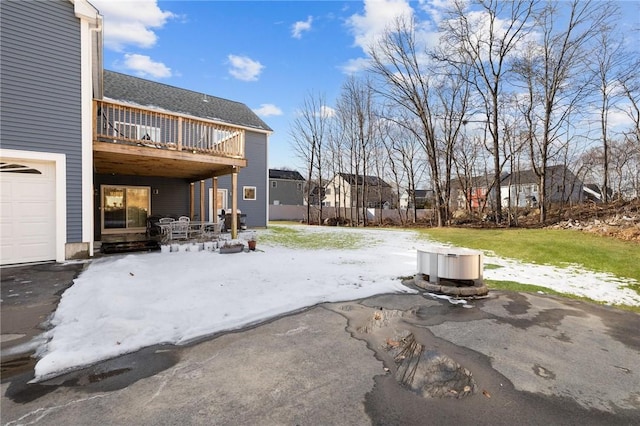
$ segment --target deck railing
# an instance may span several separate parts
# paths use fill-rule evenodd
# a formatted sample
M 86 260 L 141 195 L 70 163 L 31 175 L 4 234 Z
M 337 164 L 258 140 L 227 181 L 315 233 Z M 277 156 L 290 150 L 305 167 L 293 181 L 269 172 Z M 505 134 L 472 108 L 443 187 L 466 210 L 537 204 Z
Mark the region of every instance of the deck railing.
M 180 115 L 148 109 L 134 107 L 114 102 L 94 100 L 94 141 L 108 142 L 182 151 L 203 154 L 236 158 L 244 158 L 244 149 L 245 133 L 243 129 Z

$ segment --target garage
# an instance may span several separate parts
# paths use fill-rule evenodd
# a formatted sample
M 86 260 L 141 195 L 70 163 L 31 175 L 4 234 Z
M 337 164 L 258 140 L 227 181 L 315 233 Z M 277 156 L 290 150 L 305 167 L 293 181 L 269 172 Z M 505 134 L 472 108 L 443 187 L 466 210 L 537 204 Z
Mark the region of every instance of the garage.
M 0 264 L 5 265 L 10 264 L 54 260 L 56 259 L 56 162 L 45 161 L 10 159 L 3 159 L 0 165 L 0 181 L 1 185 L 0 196 Z

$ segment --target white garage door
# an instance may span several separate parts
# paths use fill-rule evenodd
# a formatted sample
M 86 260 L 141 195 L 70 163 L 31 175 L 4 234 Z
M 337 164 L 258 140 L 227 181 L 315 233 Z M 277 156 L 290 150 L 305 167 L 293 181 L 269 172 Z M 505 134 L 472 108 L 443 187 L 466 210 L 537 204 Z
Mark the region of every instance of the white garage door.
M 0 265 L 51 260 L 56 259 L 55 176 L 55 163 L 47 162 L 12 160 L 3 160 L 0 166 L 0 180 L 1 184 L 0 201 Z

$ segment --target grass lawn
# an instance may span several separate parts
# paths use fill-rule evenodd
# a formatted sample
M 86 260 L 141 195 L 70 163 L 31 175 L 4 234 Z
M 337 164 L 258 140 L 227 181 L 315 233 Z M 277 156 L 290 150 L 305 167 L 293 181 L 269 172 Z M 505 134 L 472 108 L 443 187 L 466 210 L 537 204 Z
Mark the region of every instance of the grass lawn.
M 365 236 L 352 233 L 335 233 L 330 230 L 326 232 L 321 231 L 312 233 L 304 232 L 294 228 L 269 224 L 269 232 L 260 237 L 260 242 L 272 242 L 289 248 L 308 249 L 352 249 L 360 247 Z
M 428 238 L 474 249 L 491 251 L 500 256 L 540 264 L 547 264 L 562 267 L 568 264 L 578 264 L 589 270 L 610 273 L 620 277 L 630 278 L 640 281 L 640 244 L 569 230 L 531 229 L 477 229 L 455 228 L 432 228 L 427 230 L 420 230 L 421 234 Z M 509 282 L 489 282 L 490 287 L 518 291 L 540 291 L 539 287 Z M 627 287 L 640 294 L 640 284 L 632 284 Z M 625 307 L 639 313 L 640 307 Z M 570 295 L 563 296 L 584 299 Z M 544 289 L 545 292 L 550 293 L 549 289 Z
M 576 231 L 566 230 L 534 229 L 476 229 L 454 228 L 433 228 L 421 231 L 425 236 L 439 241 L 480 250 L 490 250 L 500 256 L 541 264 L 548 264 L 562 267 L 568 264 L 579 264 L 590 270 L 612 273 L 617 276 L 631 278 L 640 281 L 640 244 L 627 242 Z

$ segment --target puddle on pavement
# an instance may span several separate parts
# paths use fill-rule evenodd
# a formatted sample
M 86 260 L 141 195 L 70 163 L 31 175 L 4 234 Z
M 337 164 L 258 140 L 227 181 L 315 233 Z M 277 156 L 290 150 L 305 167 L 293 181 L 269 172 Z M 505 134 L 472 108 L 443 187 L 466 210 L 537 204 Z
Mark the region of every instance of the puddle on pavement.
M 33 370 L 37 360 L 31 356 L 33 354 L 29 353 L 29 354 L 20 355 L 13 357 L 8 357 L 7 359 L 3 359 L 0 366 L 0 373 L 3 382 L 7 379 Z
M 461 349 L 434 336 L 428 331 L 428 327 L 446 321 L 470 321 L 487 316 L 480 309 L 464 308 L 460 305 L 438 300 L 431 300 L 418 297 L 414 300 L 420 303 L 402 310 L 388 309 L 375 305 L 375 298 L 367 300 L 368 307 L 362 304 L 350 303 L 337 304 L 333 309 L 347 318 L 349 324 L 348 329 L 354 337 L 366 341 L 368 345 L 385 364 L 385 368 L 400 387 L 424 398 L 433 399 L 461 399 L 477 394 L 478 388 L 472 367 L 465 366 L 468 356 L 460 357 Z M 488 365 L 489 361 L 484 358 L 482 363 Z
M 15 371 L 6 392 L 5 396 L 18 403 L 31 402 L 52 391 L 59 387 L 74 387 L 86 392 L 107 392 L 122 389 L 144 378 L 152 376 L 173 366 L 179 361 L 180 348 L 169 345 L 160 345 L 142 349 L 134 353 L 126 354 L 119 357 L 104 361 L 88 367 L 63 374 L 51 379 L 36 383 L 29 383 L 34 377 L 33 368 L 36 360 L 28 356 L 23 358 L 31 360 L 31 365 L 25 364 L 21 372 Z M 3 361 L 3 382 L 5 377 Z

